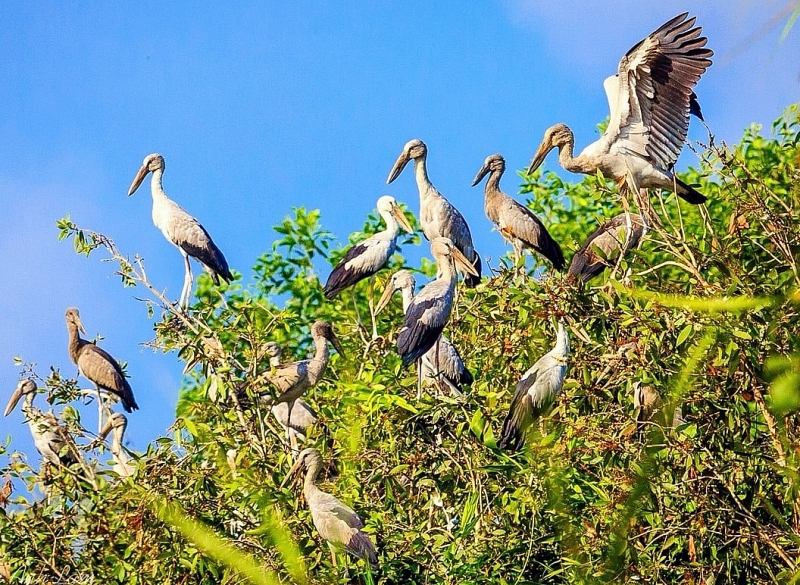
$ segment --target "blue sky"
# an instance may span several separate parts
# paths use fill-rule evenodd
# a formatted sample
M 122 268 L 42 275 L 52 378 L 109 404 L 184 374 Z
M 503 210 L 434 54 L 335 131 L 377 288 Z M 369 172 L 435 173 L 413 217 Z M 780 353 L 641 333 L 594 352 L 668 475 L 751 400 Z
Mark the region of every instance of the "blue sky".
M 140 345 L 154 336 L 143 305 L 134 299 L 145 291 L 122 289 L 111 265 L 74 255 L 70 244 L 56 242 L 55 219 L 70 213 L 75 223 L 110 235 L 124 252 L 144 256 L 151 280 L 177 299 L 183 280 L 182 258 L 151 223 L 149 185 L 129 199 L 126 192 L 145 155 L 158 151 L 167 159 L 164 185 L 168 194 L 202 221 L 235 269 L 249 282 L 253 263 L 275 238 L 271 228 L 296 206 L 322 209 L 324 225 L 343 239 L 360 227 L 380 195 L 389 193 L 418 211 L 418 195 L 410 172 L 387 187 L 384 180 L 406 140 L 417 137 L 428 143 L 430 179 L 468 218 L 480 253 L 495 259 L 507 250 L 482 212 L 482 189 L 468 186 L 487 155 L 502 152 L 511 170 L 527 165 L 547 126 L 564 121 L 575 130 L 577 150 L 596 138 L 595 125 L 608 114 L 602 83 L 630 47 L 674 15 L 686 9 L 696 16 L 717 55 L 697 89 L 707 121 L 718 139 L 735 142 L 750 122 L 769 124 L 785 106 L 800 99 L 800 29 L 796 26 L 782 44 L 778 38 L 785 19 L 769 25 L 785 1 L 669 2 L 608 0 L 604 2 L 476 1 L 459 5 L 432 2 L 338 3 L 331 2 L 239 3 L 220 10 L 220 4 L 147 2 L 80 5 L 58 2 L 0 3 L 0 202 L 7 218 L 0 236 L 1 289 L 0 398 L 4 405 L 19 376 L 12 356 L 35 362 L 43 375 L 52 364 L 68 376 L 76 373 L 66 351 L 65 308 L 78 306 L 90 337 L 103 334 L 102 347 L 126 361 L 141 411 L 129 416 L 128 438 L 133 449 L 142 449 L 171 424 L 183 368 L 175 355 L 154 354 Z M 0 422 L 0 438 L 13 433 L 15 447 L 37 457 L 19 411 Z M 706 139 L 703 128 L 695 123 L 689 138 Z M 506 192 L 517 192 L 511 171 L 503 184 Z M 86 426 L 95 428 L 94 406 L 87 408 Z M 694 164 L 691 152 L 679 164 Z M 545 167 L 557 167 L 554 154 Z

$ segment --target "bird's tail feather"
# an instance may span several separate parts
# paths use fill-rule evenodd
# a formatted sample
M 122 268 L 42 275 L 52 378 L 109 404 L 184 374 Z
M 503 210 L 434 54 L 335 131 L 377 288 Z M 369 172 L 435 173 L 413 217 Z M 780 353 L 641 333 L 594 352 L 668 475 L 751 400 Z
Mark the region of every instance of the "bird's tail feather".
M 521 449 L 523 442 L 523 436 L 521 430 L 514 421 L 510 412 L 503 424 L 502 434 L 501 439 L 498 445 L 501 449 L 513 452 L 517 452 Z
M 677 195 L 684 199 L 686 201 L 691 204 L 698 205 L 704 203 L 707 199 L 707 197 L 703 195 L 690 186 L 679 179 L 675 178 L 675 180 L 677 187 Z

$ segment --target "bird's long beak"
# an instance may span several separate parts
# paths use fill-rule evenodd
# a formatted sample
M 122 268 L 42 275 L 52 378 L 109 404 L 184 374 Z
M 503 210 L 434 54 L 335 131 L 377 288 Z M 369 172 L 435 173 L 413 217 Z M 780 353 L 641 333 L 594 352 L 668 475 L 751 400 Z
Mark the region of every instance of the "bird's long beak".
M 114 419 L 108 419 L 102 428 L 99 433 L 96 440 L 99 442 L 104 441 L 113 428 L 114 426 Z
M 414 231 L 410 223 L 401 209 L 395 202 L 392 206 L 391 213 L 396 219 L 400 225 L 406 232 L 411 233 Z
M 22 384 L 19 384 L 12 395 L 8 403 L 4 412 L 4 416 L 7 416 L 13 411 L 22 395 Z
M 488 166 L 487 165 L 483 165 L 477 174 L 472 183 L 473 187 L 477 185 L 484 177 L 489 171 L 490 170 Z
M 390 282 L 377 303 L 375 313 L 377 314 L 381 312 L 390 301 L 395 291 L 395 289 Z
M 478 273 L 475 269 L 473 265 L 464 255 L 461 251 L 454 247 L 453 247 L 451 253 L 457 267 L 459 267 L 464 271 L 476 277 L 480 277 Z
M 341 356 L 344 358 L 345 354 L 342 349 L 339 341 L 335 333 L 331 331 L 331 336 L 329 340 L 334 347 Z
M 130 187 L 128 192 L 128 196 L 131 196 L 139 187 L 149 172 L 147 166 L 143 165 L 139 170 L 132 183 Z
M 280 485 L 281 490 L 286 484 L 290 482 L 300 469 L 302 464 L 302 459 L 298 459 L 291 468 Z
M 544 139 L 535 154 L 528 168 L 527 174 L 530 175 L 538 169 L 544 161 L 546 157 L 554 147 L 552 140 Z
M 391 171 L 387 180 L 387 184 L 392 183 L 400 174 L 404 168 L 408 163 L 411 159 L 407 152 L 403 152 L 399 157 L 395 163 Z
M 76 326 L 80 332 L 86 335 L 86 331 L 79 316 L 75 314 L 75 322 Z

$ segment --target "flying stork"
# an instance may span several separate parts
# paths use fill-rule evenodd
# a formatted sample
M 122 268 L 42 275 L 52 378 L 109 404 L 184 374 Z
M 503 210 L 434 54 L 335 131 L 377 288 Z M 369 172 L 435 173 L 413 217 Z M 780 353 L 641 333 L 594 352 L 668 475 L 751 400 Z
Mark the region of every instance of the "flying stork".
M 227 282 L 233 280 L 227 261 L 206 230 L 197 220 L 176 203 L 168 198 L 162 187 L 162 181 L 165 164 L 164 158 L 158 152 L 147 156 L 129 188 L 128 195 L 133 195 L 139 187 L 148 173 L 152 173 L 151 184 L 151 192 L 153 201 L 152 214 L 153 222 L 161 231 L 167 240 L 176 246 L 182 254 L 185 264 L 185 278 L 179 304 L 182 309 L 188 308 L 193 286 L 193 277 L 189 257 L 198 261 L 210 275 L 215 285 L 220 285 L 220 278 Z
M 421 380 L 423 376 L 442 386 L 447 387 L 455 397 L 462 397 L 461 388 L 466 385 L 471 385 L 474 377 L 464 363 L 462 358 L 455 347 L 446 336 L 440 335 L 438 340 L 421 358 L 421 369 L 418 364 L 419 379 L 418 390 L 418 399 L 421 399 Z M 379 301 L 376 312 L 380 312 L 389 302 L 394 292 L 401 291 L 403 312 L 406 313 L 414 297 L 416 283 L 412 274 L 407 270 L 400 270 L 391 276 L 390 282 Z
M 481 265 L 480 257 L 474 247 L 470 230 L 464 217 L 434 186 L 428 177 L 426 165 L 427 147 L 420 139 L 413 139 L 406 144 L 388 176 L 387 184 L 392 183 L 401 173 L 410 160 L 414 160 L 415 177 L 420 197 L 420 224 L 425 238 L 431 242 L 438 237 L 448 238 L 468 260 L 473 269 L 471 272 L 464 271 L 464 281 L 467 286 L 474 287 L 480 283 Z
M 485 198 L 484 209 L 487 216 L 497 227 L 503 237 L 512 244 L 517 261 L 526 249 L 535 250 L 549 260 L 558 271 L 565 267 L 565 260 L 559 244 L 553 239 L 543 224 L 529 208 L 519 203 L 500 190 L 499 182 L 505 170 L 505 160 L 499 153 L 488 156 L 471 185 L 476 186 L 489 173 L 485 188 Z
M 55 416 L 51 413 L 45 413 L 32 405 L 37 392 L 37 386 L 34 380 L 30 378 L 20 380 L 5 409 L 4 416 L 8 416 L 14 409 L 21 398 L 25 397 L 21 408 L 25 419 L 29 427 L 36 448 L 45 460 L 57 467 L 71 465 L 78 462 L 74 454 L 69 448 L 65 439 L 66 431 L 59 424 Z
M 399 331 L 397 341 L 398 354 L 402 357 L 403 366 L 407 367 L 427 353 L 436 343 L 449 319 L 454 300 L 457 281 L 457 269 L 473 276 L 478 274 L 472 264 L 448 238 L 440 237 L 431 241 L 431 252 L 438 265 L 438 275 L 436 279 L 425 286 L 413 299 L 406 310 L 403 325 Z
M 609 266 L 613 266 L 616 261 L 638 245 L 644 233 L 644 222 L 641 215 L 622 213 L 604 223 L 590 235 L 573 257 L 568 272 L 568 278 L 575 280 L 579 279 L 584 283 L 599 275 Z
M 606 79 L 604 85 L 610 108 L 610 118 L 606 131 L 600 139 L 586 147 L 577 157 L 573 157 L 574 139 L 572 131 L 564 124 L 557 124 L 548 129 L 528 169 L 528 174 L 533 173 L 553 148 L 559 148 L 559 162 L 565 170 L 593 175 L 599 170 L 604 176 L 616 180 L 619 186 L 627 185 L 633 194 L 641 188 L 658 188 L 672 191 L 691 204 L 702 204 L 707 198 L 673 175 L 673 168 L 687 136 L 690 112 L 701 116 L 693 89 L 706 69 L 710 66 L 713 52 L 705 47 L 708 38 L 700 36 L 702 29 L 694 26 L 695 18 L 683 13 L 667 22 L 628 51 L 619 64 L 617 74 Z
M 369 304 L 374 339 L 378 338 L 373 301 L 374 275 L 386 265 L 395 250 L 400 225 L 409 233 L 413 233 L 413 229 L 394 198 L 388 195 L 378 198 L 377 208 L 386 225 L 386 229 L 351 247 L 330 274 L 324 288 L 325 298 L 332 299 L 343 290 L 366 278 L 370 277 L 370 291 Z
M 284 402 L 288 404 L 287 409 L 286 423 L 287 436 L 293 450 L 296 446 L 294 435 L 289 432 L 293 425 L 292 414 L 294 403 L 311 387 L 317 384 L 325 372 L 329 358 L 329 351 L 327 343 L 330 342 L 339 353 L 343 353 L 340 345 L 331 325 L 325 321 L 318 320 L 311 326 L 311 334 L 315 347 L 315 353 L 312 358 L 278 365 L 265 374 L 265 379 L 277 389 L 278 394 L 272 401 L 273 406 Z M 264 397 L 268 403 L 271 397 Z
M 317 478 L 323 466 L 322 456 L 317 449 L 308 448 L 302 451 L 282 483 L 281 488 L 296 474 L 302 469 L 306 470 L 303 492 L 311 513 L 314 525 L 322 538 L 327 542 L 331 552 L 334 566 L 336 566 L 335 550 L 343 548 L 351 554 L 368 562 L 373 570 L 377 571 L 379 566 L 376 548 L 369 536 L 361 531 L 364 524 L 356 512 L 336 498 L 318 488 L 316 484 Z
M 507 415 L 503 424 L 501 440 L 497 445 L 502 449 L 518 452 L 524 441 L 524 431 L 550 407 L 562 389 L 566 373 L 569 350 L 569 338 L 563 320 L 559 320 L 556 345 L 552 350 L 540 358 L 523 376 L 518 384 Z
M 94 384 L 97 391 L 99 406 L 99 425 L 102 429 L 102 411 L 106 407 L 99 390 L 105 390 L 120 399 L 126 412 L 131 412 L 139 408 L 130 385 L 125 377 L 119 364 L 112 356 L 95 344 L 81 338 L 78 331 L 86 333 L 77 308 L 67 308 L 65 315 L 66 323 L 69 335 L 68 349 L 71 360 L 78 366 L 80 373 Z
M 135 466 L 131 464 L 131 460 L 123 448 L 123 441 L 124 435 L 127 425 L 127 419 L 123 413 L 113 413 L 103 428 L 98 435 L 97 441 L 103 441 L 109 433 L 113 431 L 112 442 L 110 450 L 115 463 L 111 468 L 121 477 L 127 477 L 132 476 L 135 472 Z

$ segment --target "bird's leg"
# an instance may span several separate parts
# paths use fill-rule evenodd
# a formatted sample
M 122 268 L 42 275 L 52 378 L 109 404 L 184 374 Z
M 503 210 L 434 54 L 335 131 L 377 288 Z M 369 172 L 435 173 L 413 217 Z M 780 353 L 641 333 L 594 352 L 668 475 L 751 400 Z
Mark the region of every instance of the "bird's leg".
M 328 545 L 331 555 L 331 559 L 332 565 L 335 569 L 336 568 L 338 567 L 336 559 L 336 551 L 334 545 L 329 542 L 328 541 Z
M 374 307 L 374 291 L 375 277 L 374 275 L 370 277 L 370 291 L 368 303 L 369 307 L 372 324 L 372 339 L 374 340 L 378 338 L 378 335 L 376 323 L 376 317 Z
M 350 287 L 350 290 L 352 298 L 354 309 L 355 310 L 357 323 L 359 327 L 359 331 L 363 331 L 365 328 L 361 319 L 355 294 L 354 287 Z M 363 340 L 363 334 L 362 337 Z
M 287 441 L 288 440 L 291 451 L 293 455 L 298 453 L 296 434 L 291 432 L 291 415 L 295 401 L 288 402 L 287 413 L 286 436 Z
M 181 252 L 184 258 L 185 266 L 185 278 L 180 300 L 179 304 L 182 309 L 186 310 L 189 305 L 192 292 L 193 282 L 193 277 L 189 257 L 181 248 Z
M 419 358 L 416 363 L 417 369 L 417 402 L 421 401 L 422 394 L 423 372 L 424 367 L 423 364 L 423 358 Z

